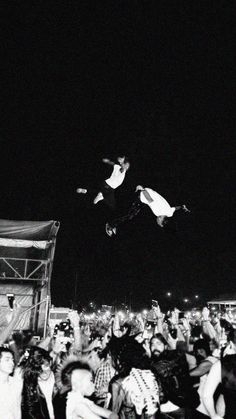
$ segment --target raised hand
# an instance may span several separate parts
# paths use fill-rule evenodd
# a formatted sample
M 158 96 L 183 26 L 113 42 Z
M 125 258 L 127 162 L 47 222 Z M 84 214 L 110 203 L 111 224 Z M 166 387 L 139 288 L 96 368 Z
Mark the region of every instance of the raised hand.
M 80 321 L 80 317 L 77 311 L 75 310 L 71 310 L 73 311 L 69 311 L 68 315 L 68 319 L 70 320 L 71 325 L 73 328 L 78 327 L 79 327 Z
M 210 312 L 208 308 L 206 307 L 204 307 L 202 311 L 202 319 L 205 320 L 209 320 L 209 316 Z

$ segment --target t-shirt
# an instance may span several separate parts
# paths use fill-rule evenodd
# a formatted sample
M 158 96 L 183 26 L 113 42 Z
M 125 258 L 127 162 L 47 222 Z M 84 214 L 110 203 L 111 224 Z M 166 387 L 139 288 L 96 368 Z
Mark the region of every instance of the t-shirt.
M 38 381 L 39 386 L 44 396 L 46 401 L 50 419 L 54 419 L 54 414 L 52 400 L 53 392 L 55 381 L 54 375 L 52 372 L 47 380 L 43 380 L 39 378 Z
M 200 384 L 198 390 L 198 391 L 200 398 L 200 404 L 196 410 L 206 415 L 208 415 L 208 413 L 202 401 L 202 397 L 204 390 L 205 384 L 207 379 L 208 373 L 203 375 L 200 378 Z M 204 360 L 211 362 L 212 365 L 219 360 L 215 357 L 210 355 Z
M 126 174 L 126 171 L 121 172 L 121 166 L 116 164 L 113 166 L 113 170 L 111 176 L 107 179 L 105 181 L 111 188 L 115 189 L 119 187 L 123 182 Z
M 149 201 L 145 196 L 143 191 L 140 192 L 140 198 L 141 202 L 147 204 L 155 215 L 158 216 L 163 216 L 172 217 L 174 212 L 175 212 L 175 207 L 171 207 L 167 201 L 158 193 L 150 188 L 145 188 L 145 189 L 148 193 L 152 199 L 152 202 L 149 202 Z
M 82 396 L 80 392 L 74 391 L 70 391 L 68 394 L 67 398 L 66 411 L 66 419 L 85 419 L 82 417 L 78 416 L 77 412 L 76 414 L 76 410 L 80 405 L 85 405 L 92 410 L 94 403 L 88 399 Z
M 0 383 L 0 419 L 21 419 L 21 396 L 23 381 L 17 377 L 13 377 L 9 376 L 8 382 Z

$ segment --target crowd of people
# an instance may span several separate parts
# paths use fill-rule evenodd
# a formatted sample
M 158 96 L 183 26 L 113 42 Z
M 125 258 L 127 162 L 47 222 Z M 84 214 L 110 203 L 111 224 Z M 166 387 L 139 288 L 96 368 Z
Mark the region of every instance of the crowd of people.
M 204 418 L 219 419 L 236 419 L 236 330 L 232 313 L 211 313 L 207 307 L 191 313 L 180 311 L 176 308 L 166 313 L 162 312 L 158 302 L 153 300 L 152 309 L 138 313 L 131 313 L 126 309 L 122 312 L 109 310 L 93 312 L 89 315 L 72 310 L 68 314 L 68 318 L 53 327 L 48 326 L 48 334 L 44 339 L 36 340 L 32 330 L 14 330 L 22 309 L 14 303 L 8 323 L 0 333 L 0 419 L 97 419 L 101 418 L 118 419 L 196 419 Z M 171 207 L 161 195 L 152 189 L 141 185 L 134 187 L 134 196 L 127 214 L 117 217 L 115 213 L 116 205 L 115 192 L 124 182 L 130 163 L 126 156 L 120 156 L 114 161 L 103 158 L 103 162 L 113 167 L 111 175 L 94 189 L 77 187 L 77 193 L 88 195 L 92 194 L 94 206 L 103 201 L 113 212 L 114 216 L 105 224 L 105 230 L 108 236 L 116 235 L 118 228 L 138 215 L 144 206 L 148 206 L 155 217 L 159 227 L 163 227 L 178 210 L 190 212 L 185 205 Z
M 0 334 L 0 419 L 97 419 L 102 418 L 119 419 L 164 419 L 189 418 L 236 419 L 236 331 L 232 312 L 211 312 L 207 306 L 197 312 L 182 312 L 176 309 L 163 314 L 159 305 L 141 313 L 113 312 L 96 313 L 88 317 L 74 310 L 69 311 L 67 320 L 59 323 L 53 328 L 48 327 L 48 335 L 36 343 L 33 331 L 15 331 L 14 327 L 22 309 L 15 304 L 9 324 Z

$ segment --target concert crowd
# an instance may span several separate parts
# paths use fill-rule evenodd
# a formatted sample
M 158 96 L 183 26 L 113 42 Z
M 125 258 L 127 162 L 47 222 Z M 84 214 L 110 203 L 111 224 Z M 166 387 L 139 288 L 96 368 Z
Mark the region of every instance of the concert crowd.
M 101 418 L 118 419 L 198 419 L 202 418 L 221 419 L 236 419 L 236 333 L 234 310 L 214 311 L 207 307 L 197 311 L 186 312 L 175 309 L 166 313 L 162 312 L 161 307 L 157 304 L 149 310 L 140 313 L 99 311 L 88 317 L 71 309 L 66 320 L 59 323 L 54 327 L 48 326 L 45 338 L 37 341 L 32 330 L 16 331 L 14 327 L 22 308 L 15 304 L 8 325 L 0 333 L 0 419 L 97 419 Z

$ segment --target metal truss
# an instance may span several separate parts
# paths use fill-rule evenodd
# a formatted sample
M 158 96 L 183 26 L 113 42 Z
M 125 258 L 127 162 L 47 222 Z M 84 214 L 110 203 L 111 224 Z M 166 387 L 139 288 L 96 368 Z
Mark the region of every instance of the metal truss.
M 0 280 L 14 280 L 29 281 L 27 280 L 34 281 L 42 281 L 47 282 L 49 279 L 50 259 L 43 260 L 41 259 L 16 258 L 0 257 L 0 264 L 1 268 L 0 273 Z

